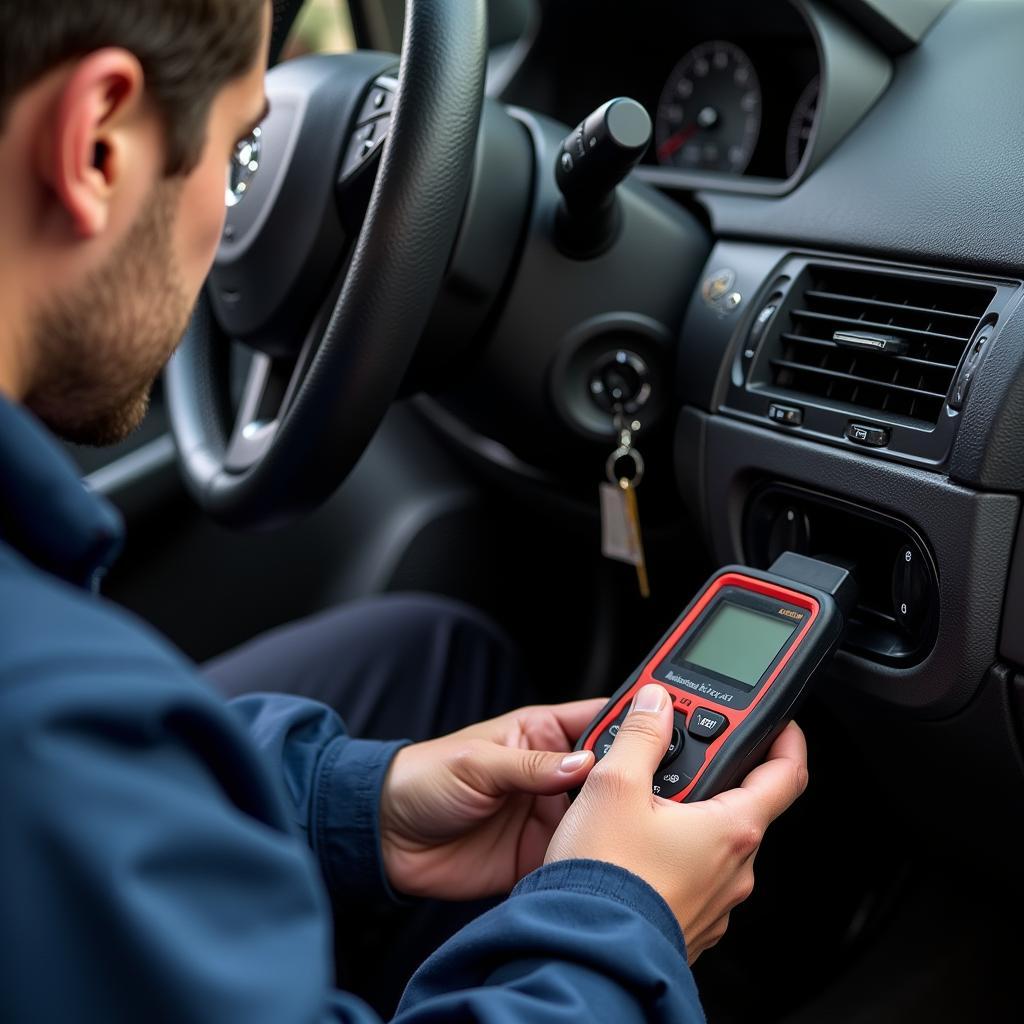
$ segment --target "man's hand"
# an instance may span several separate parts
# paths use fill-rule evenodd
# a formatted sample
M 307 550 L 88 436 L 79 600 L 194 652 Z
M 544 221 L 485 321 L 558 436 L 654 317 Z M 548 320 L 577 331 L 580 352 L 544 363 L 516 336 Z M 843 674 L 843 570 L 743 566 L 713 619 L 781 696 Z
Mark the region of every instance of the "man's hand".
M 774 743 L 765 762 L 753 770 L 740 787 L 693 805 L 674 803 L 652 795 L 652 777 L 670 741 L 673 715 L 665 689 L 652 683 L 640 691 L 608 754 L 590 774 L 585 786 L 558 828 L 547 854 L 547 862 L 573 858 L 590 858 L 618 864 L 644 879 L 662 895 L 680 922 L 691 963 L 725 934 L 731 910 L 750 895 L 754 884 L 753 861 L 767 826 L 796 800 L 807 785 L 806 745 L 801 730 L 792 722 Z
M 601 698 L 559 705 L 527 707 L 431 741 L 408 746 L 397 753 L 385 783 L 381 806 L 381 840 L 386 873 L 393 887 L 404 894 L 457 900 L 507 893 L 519 879 L 542 864 L 551 838 L 569 805 L 565 793 L 583 783 L 595 762 L 592 752 L 569 753 L 580 734 L 605 703 Z

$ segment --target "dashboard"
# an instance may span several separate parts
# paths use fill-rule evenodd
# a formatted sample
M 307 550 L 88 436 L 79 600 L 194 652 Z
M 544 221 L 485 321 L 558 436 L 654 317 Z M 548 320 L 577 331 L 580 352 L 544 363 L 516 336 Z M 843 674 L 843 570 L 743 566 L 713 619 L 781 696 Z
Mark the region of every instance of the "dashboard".
M 861 597 L 820 699 L 880 772 L 872 781 L 883 788 L 900 779 L 897 797 L 930 830 L 954 802 L 978 801 L 981 764 L 1000 799 L 1024 800 L 1024 138 L 1023 2 L 1016 0 L 725 0 L 712 6 L 662 0 L 548 0 L 516 70 L 492 100 L 511 114 L 534 156 L 519 185 L 502 156 L 503 195 L 529 189 L 531 204 L 498 307 L 466 357 L 460 382 L 424 405 L 431 423 L 525 503 L 573 522 L 597 559 L 600 548 L 595 496 L 617 442 L 611 418 L 593 398 L 611 361 L 642 368 L 649 395 L 632 436 L 646 464 L 639 499 L 652 595 L 640 612 L 630 602 L 636 578 L 625 566 L 600 623 L 662 615 L 665 623 L 685 596 L 685 559 L 766 568 L 781 551 L 792 550 L 855 567 Z M 612 243 L 585 258 L 559 247 L 557 230 L 565 209 L 554 175 L 565 138 L 594 109 L 622 94 L 643 103 L 655 126 L 647 159 L 617 188 L 618 222 Z M 953 838 L 986 851 L 1017 847 L 994 800 L 984 828 Z M 452 260 L 467 295 L 482 254 L 496 250 L 492 232 Z
M 534 473 L 588 502 L 614 432 L 586 389 L 618 351 L 644 367 L 651 397 L 637 419 L 645 453 L 644 517 L 654 528 L 689 521 L 715 563 L 767 564 L 780 546 L 857 563 L 864 590 L 857 626 L 836 669 L 856 691 L 927 719 L 942 719 L 966 707 L 995 665 L 1024 666 L 1018 621 L 1024 610 L 1024 547 L 1017 537 L 1024 480 L 1019 427 L 1024 421 L 1024 263 L 1019 115 L 1024 79 L 1016 53 L 1024 28 L 1024 5 L 1012 0 L 919 0 L 911 5 L 870 0 L 725 0 L 712 6 L 660 0 L 554 0 L 541 5 L 541 19 L 499 97 L 531 140 L 533 212 L 484 356 L 445 410 Z M 560 251 L 551 234 L 561 199 L 550 170 L 568 129 L 613 96 L 631 95 L 651 113 L 655 140 L 643 163 L 619 189 L 621 222 L 612 246 L 587 260 Z

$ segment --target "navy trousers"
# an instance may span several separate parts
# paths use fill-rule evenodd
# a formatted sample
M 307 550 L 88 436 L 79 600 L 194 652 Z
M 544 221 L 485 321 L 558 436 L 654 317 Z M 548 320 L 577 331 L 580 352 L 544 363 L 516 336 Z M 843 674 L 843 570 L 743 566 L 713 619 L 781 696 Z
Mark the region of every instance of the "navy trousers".
M 395 594 L 361 600 L 269 632 L 203 666 L 203 671 L 226 697 L 261 691 L 284 692 L 313 698 L 337 709 L 352 734 L 364 738 L 426 740 L 535 701 L 511 641 L 488 617 L 464 604 L 434 595 Z M 425 957 L 463 925 L 492 904 L 488 903 L 444 904 L 428 900 L 380 911 L 355 935 L 335 929 L 339 985 L 369 1001 L 385 1018 L 391 1015 L 406 982 Z

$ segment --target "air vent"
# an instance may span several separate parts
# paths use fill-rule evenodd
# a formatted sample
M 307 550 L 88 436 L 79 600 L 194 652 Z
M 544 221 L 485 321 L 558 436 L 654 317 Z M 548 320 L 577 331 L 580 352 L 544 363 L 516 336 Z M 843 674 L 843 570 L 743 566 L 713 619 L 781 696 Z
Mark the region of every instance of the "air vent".
M 939 418 L 963 353 L 995 295 L 995 287 L 946 279 L 861 270 L 810 263 L 791 291 L 781 317 L 777 317 L 776 340 L 769 362 L 773 388 L 935 425 Z

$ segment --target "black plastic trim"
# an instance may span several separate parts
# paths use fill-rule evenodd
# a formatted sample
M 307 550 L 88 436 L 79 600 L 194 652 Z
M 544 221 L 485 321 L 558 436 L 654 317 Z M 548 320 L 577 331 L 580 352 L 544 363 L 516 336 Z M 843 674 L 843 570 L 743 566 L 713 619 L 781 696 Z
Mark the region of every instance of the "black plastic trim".
M 743 544 L 746 559 L 754 568 L 765 568 L 771 560 L 771 552 L 765 540 L 754 535 L 761 503 L 776 497 L 784 504 L 795 504 L 807 512 L 806 506 L 832 510 L 846 516 L 870 520 L 899 535 L 903 543 L 912 547 L 923 560 L 929 583 L 929 605 L 927 614 L 915 636 L 904 636 L 896 626 L 895 619 L 885 621 L 883 609 L 859 607 L 849 615 L 844 648 L 875 662 L 896 667 L 907 667 L 923 660 L 934 646 L 938 630 L 939 610 L 938 573 L 934 557 L 921 533 L 904 518 L 880 512 L 863 503 L 848 501 L 810 488 L 772 482 L 752 490 L 744 514 Z M 846 551 L 829 551 L 831 555 L 846 556 Z M 825 552 L 816 552 L 812 557 L 823 558 Z M 855 575 L 860 563 L 852 565 Z
M 1018 529 L 1006 591 L 1006 598 L 1003 610 L 1002 628 L 1000 642 L 1000 652 L 1003 657 L 1019 666 L 1024 666 L 1024 517 L 1022 517 Z
M 957 485 L 942 476 L 858 453 L 844 451 L 688 407 L 677 420 L 675 456 L 678 487 L 689 508 L 703 519 L 714 558 L 717 562 L 746 561 L 741 529 L 744 508 L 752 490 L 767 482 L 777 481 L 809 487 L 901 519 L 911 518 L 934 555 L 939 580 L 940 620 L 934 648 L 922 662 L 906 669 L 878 664 L 844 651 L 834 661 L 836 675 L 846 684 L 891 704 L 915 710 L 923 717 L 938 718 L 952 714 L 970 700 L 998 655 L 1001 616 L 1012 547 L 1016 536 L 1020 502 L 1016 495 L 977 492 Z
M 954 469 L 964 464 L 950 453 L 970 452 L 979 461 L 990 463 L 994 453 L 986 451 L 987 433 L 994 418 L 973 416 L 972 402 L 977 403 L 979 393 L 988 395 L 993 383 L 1009 389 L 1017 379 L 1007 371 L 990 374 L 989 369 L 1021 358 L 1015 342 L 1019 327 L 1007 332 L 1023 294 L 1020 280 L 939 271 L 918 265 L 847 259 L 833 254 L 736 242 L 720 242 L 712 252 L 702 277 L 704 281 L 725 268 L 735 273 L 733 289 L 742 296 L 740 304 L 732 311 L 706 299 L 701 289 L 693 297 L 684 322 L 676 377 L 679 402 L 717 410 L 732 417 L 847 450 L 867 451 L 870 457 L 936 470 Z M 809 264 L 826 264 L 841 269 L 877 272 L 917 279 L 987 285 L 995 288 L 995 295 L 979 322 L 984 326 L 996 324 L 980 360 L 968 402 L 961 413 L 945 404 L 938 424 L 933 428 L 924 422 L 803 395 L 762 382 L 752 384 L 744 356 L 746 341 L 759 313 L 770 300 L 784 312 L 791 288 Z M 887 447 L 865 449 L 847 437 L 846 429 L 851 420 L 889 428 L 893 438 Z M 800 425 L 777 425 L 768 417 L 771 404 L 779 402 L 800 408 L 804 414 Z M 766 347 L 785 326 L 777 313 L 759 336 L 754 370 Z M 970 442 L 960 442 L 957 430 L 970 412 Z M 966 483 L 976 482 L 968 473 L 960 475 Z M 991 397 L 983 402 L 990 409 Z

